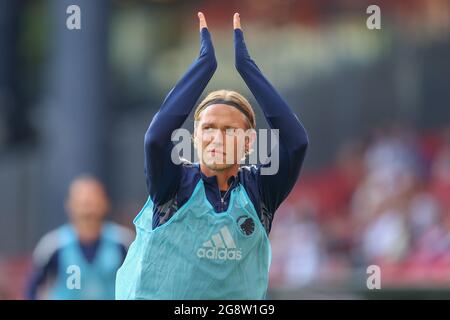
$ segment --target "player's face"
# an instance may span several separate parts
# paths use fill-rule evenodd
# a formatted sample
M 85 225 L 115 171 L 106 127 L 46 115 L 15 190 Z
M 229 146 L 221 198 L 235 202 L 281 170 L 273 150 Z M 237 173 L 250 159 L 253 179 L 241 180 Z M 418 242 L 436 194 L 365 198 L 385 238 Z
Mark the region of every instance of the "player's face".
M 222 104 L 210 105 L 200 113 L 200 119 L 196 124 L 196 128 L 194 134 L 194 138 L 198 156 L 204 165 L 213 170 L 219 171 L 227 169 L 235 165 L 244 157 L 245 149 L 249 147 L 250 139 L 246 135 L 248 127 L 248 123 L 244 114 L 234 107 Z
M 67 203 L 67 207 L 71 220 L 76 223 L 94 223 L 96 224 L 102 221 L 108 209 L 108 202 L 106 194 L 101 184 L 93 179 L 86 179 L 84 180 L 75 181 L 71 186 L 69 191 L 69 195 Z

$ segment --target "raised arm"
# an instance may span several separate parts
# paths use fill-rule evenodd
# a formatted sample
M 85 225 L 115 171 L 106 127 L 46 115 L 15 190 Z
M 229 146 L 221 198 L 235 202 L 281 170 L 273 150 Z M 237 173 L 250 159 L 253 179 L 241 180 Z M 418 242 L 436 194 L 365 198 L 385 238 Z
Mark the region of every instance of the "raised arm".
M 207 28 L 205 17 L 200 11 L 199 14 L 201 47 L 198 58 L 192 63 L 187 71 L 171 90 L 164 100 L 160 109 L 153 118 L 145 135 L 145 172 L 148 191 L 152 199 L 155 203 L 162 204 L 172 196 L 176 190 L 181 176 L 181 166 L 173 163 L 171 159 L 171 153 L 173 146 L 171 140 L 171 136 L 174 130 L 180 128 L 190 113 L 217 68 L 217 64 L 210 34 Z
M 251 58 L 246 47 L 241 27 L 239 14 L 235 13 L 234 20 L 235 62 L 236 68 L 262 109 L 266 119 L 271 128 L 275 129 L 279 129 L 280 164 L 278 173 L 274 175 L 260 175 L 260 191 L 264 204 L 272 215 L 280 204 L 287 196 L 297 181 L 307 148 L 308 142 L 308 137 L 306 131 L 296 115 L 275 89 L 264 76 L 256 64 Z

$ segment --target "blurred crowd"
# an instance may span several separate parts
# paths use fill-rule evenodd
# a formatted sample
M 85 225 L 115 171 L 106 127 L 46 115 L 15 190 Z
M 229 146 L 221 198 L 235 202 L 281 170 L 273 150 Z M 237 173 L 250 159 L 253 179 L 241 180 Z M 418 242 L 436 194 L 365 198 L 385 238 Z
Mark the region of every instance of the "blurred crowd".
M 380 265 L 382 286 L 437 286 L 450 284 L 450 127 L 425 133 L 400 125 L 389 125 L 348 143 L 340 148 L 334 161 L 329 167 L 315 172 L 302 172 L 299 182 L 286 201 L 276 213 L 271 234 L 273 257 L 271 269 L 271 288 L 301 287 L 322 283 L 333 283 L 349 284 L 357 280 L 355 270 L 365 271 L 369 265 Z M 314 140 L 310 143 L 327 143 Z

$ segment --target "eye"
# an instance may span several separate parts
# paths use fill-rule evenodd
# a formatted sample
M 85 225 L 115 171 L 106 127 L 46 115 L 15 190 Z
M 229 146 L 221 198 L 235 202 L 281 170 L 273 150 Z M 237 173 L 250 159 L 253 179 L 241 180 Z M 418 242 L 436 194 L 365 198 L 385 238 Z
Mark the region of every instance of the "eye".
M 208 136 L 213 135 L 216 129 L 212 128 L 214 127 L 209 126 L 205 126 L 203 129 L 203 134 L 207 135 Z
M 227 128 L 226 130 L 226 134 L 230 136 L 234 136 L 236 134 L 237 130 L 234 128 Z

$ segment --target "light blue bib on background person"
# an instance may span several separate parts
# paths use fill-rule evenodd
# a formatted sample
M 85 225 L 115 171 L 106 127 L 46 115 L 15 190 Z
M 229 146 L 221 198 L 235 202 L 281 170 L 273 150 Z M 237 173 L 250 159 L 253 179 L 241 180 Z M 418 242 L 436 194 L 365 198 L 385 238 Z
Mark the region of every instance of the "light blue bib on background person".
M 121 263 L 122 253 L 118 248 L 117 244 L 113 240 L 118 238 L 115 226 L 110 223 L 103 224 L 99 246 L 95 258 L 91 263 L 87 261 L 79 245 L 79 241 L 72 226 L 67 224 L 59 228 L 58 235 L 63 246 L 58 257 L 58 274 L 55 282 L 49 290 L 49 299 L 66 300 L 99 300 L 114 299 L 115 287 L 115 278 L 116 272 Z M 77 280 L 72 277 L 77 277 L 79 273 L 79 282 L 80 286 L 77 289 Z
M 126 259 L 117 273 L 116 286 L 116 299 L 265 299 L 267 290 L 269 271 L 271 260 L 271 249 L 269 239 L 256 211 L 243 186 L 240 184 L 231 191 L 230 201 L 227 212 L 216 213 L 206 196 L 203 180 L 200 179 L 188 201 L 164 224 L 152 230 L 153 203 L 150 197 L 134 221 L 137 233 L 135 241 L 131 244 Z

